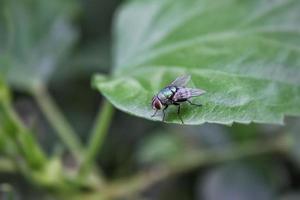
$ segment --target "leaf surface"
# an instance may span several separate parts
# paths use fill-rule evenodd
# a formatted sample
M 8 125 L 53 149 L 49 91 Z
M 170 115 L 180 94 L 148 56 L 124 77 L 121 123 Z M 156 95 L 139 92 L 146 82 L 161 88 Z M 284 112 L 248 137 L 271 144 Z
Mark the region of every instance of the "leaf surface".
M 50 76 L 57 66 L 60 61 L 66 56 L 76 39 L 77 33 L 71 21 L 77 9 L 75 1 L 71 0 L 62 1 L 58 0 L 24 0 L 20 1 L 16 0 L 0 0 L 0 73 L 6 73 L 6 77 L 11 85 L 19 89 L 26 90 L 41 82 L 47 82 Z
M 300 1 L 296 0 L 276 1 L 259 0 L 247 1 L 225 0 L 220 1 L 196 0 L 141 0 L 128 2 L 120 9 L 116 18 L 114 30 L 115 43 L 114 54 L 114 68 L 112 77 L 96 76 L 94 80 L 94 84 L 108 100 L 112 102 L 119 109 L 134 115 L 153 120 L 161 120 L 161 115 L 151 119 L 152 110 L 150 105 L 152 97 L 161 89 L 177 77 L 184 74 L 190 74 L 192 78 L 188 86 L 203 89 L 208 92 L 202 96 L 191 100 L 204 105 L 200 108 L 184 104 L 181 114 L 185 124 L 201 124 L 205 122 L 212 122 L 224 124 L 230 124 L 234 122 L 247 123 L 253 122 L 268 123 L 283 123 L 284 115 L 300 115 Z M 177 108 L 173 107 L 167 110 L 166 122 L 181 123 L 176 114 Z

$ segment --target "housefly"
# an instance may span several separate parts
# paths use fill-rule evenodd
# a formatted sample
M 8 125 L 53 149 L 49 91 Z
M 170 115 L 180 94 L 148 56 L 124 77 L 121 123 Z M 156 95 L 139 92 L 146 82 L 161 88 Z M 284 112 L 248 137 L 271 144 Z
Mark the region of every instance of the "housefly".
M 166 120 L 165 119 L 165 111 L 168 107 L 169 105 L 173 105 L 178 106 L 177 113 L 178 116 L 182 123 L 183 124 L 184 123 L 180 115 L 181 103 L 186 102 L 187 102 L 192 105 L 197 106 L 203 106 L 200 104 L 196 104 L 191 102 L 189 99 L 193 97 L 199 96 L 205 93 L 205 91 L 201 89 L 193 88 L 189 88 L 185 87 L 191 77 L 190 75 L 184 75 L 177 78 L 170 84 L 158 92 L 152 99 L 152 109 L 156 111 L 154 113 L 151 117 L 155 116 L 158 110 L 162 109 L 163 115 L 162 121 Z

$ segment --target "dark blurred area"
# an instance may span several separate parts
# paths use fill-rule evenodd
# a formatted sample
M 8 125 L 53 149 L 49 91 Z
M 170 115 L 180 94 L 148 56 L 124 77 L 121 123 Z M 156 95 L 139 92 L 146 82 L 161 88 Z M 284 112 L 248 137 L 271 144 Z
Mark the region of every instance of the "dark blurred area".
M 155 181 L 140 194 L 125 199 L 154 200 L 264 200 L 300 200 L 300 182 L 299 147 L 297 147 L 297 135 L 300 129 L 298 118 L 286 118 L 286 126 L 276 125 L 258 125 L 254 124 L 246 125 L 234 124 L 230 126 L 207 124 L 200 126 L 191 126 L 171 125 L 150 121 L 132 116 L 117 110 L 100 153 L 97 157 L 97 164 L 101 167 L 106 178 L 112 180 L 125 179 L 134 175 L 138 172 L 162 166 L 166 163 L 178 166 L 178 171 L 172 173 L 162 180 Z M 85 145 L 88 141 L 89 130 L 93 123 L 103 98 L 91 85 L 91 78 L 94 73 L 110 73 L 112 65 L 111 51 L 112 45 L 112 22 L 115 11 L 122 2 L 121 0 L 81 0 L 79 14 L 74 22 L 79 29 L 79 40 L 68 58 L 63 61 L 50 78 L 49 90 L 60 107 L 79 134 Z M 64 152 L 62 145 L 45 119 L 32 97 L 20 91 L 14 91 L 14 106 L 27 126 L 32 127 L 36 131 L 39 142 L 49 155 L 59 151 Z M 9 199 L 9 191 L 13 190 L 15 194 L 15 199 L 55 199 L 46 195 L 43 189 L 29 185 L 27 181 L 16 175 L 0 174 L 0 183 L 8 183 L 12 186 L 0 185 L 0 199 Z M 295 150 L 285 153 L 285 145 L 294 142 Z M 283 146 L 281 150 L 273 151 L 273 143 Z M 191 162 L 189 168 L 179 168 L 185 162 Z

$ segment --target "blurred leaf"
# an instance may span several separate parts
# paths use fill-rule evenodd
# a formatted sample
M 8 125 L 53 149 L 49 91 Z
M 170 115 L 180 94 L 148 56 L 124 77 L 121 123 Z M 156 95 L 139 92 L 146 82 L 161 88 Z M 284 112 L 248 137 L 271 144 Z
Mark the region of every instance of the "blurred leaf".
M 198 199 L 205 200 L 231 200 L 235 199 L 242 200 L 274 200 L 274 189 L 263 176 L 254 169 L 249 166 L 239 165 L 229 165 L 224 167 L 219 168 L 210 172 L 198 186 Z
M 182 140 L 177 136 L 173 134 L 158 133 L 154 135 L 153 135 L 148 138 L 146 138 L 146 140 L 140 144 L 137 157 L 138 157 L 138 161 L 142 163 L 148 163 L 169 160 L 179 155 L 177 154 L 183 153 L 184 149 L 184 144 Z
M 178 76 L 184 74 L 192 74 L 192 80 L 189 86 L 203 89 L 208 92 L 201 97 L 194 100 L 204 103 L 203 108 L 195 108 L 187 105 L 183 107 L 182 114 L 185 124 L 200 124 L 206 122 L 213 122 L 227 124 L 234 122 L 247 123 L 251 122 L 270 123 L 283 123 L 284 115 L 300 115 L 300 39 L 299 35 L 300 19 L 299 11 L 300 7 L 300 1 L 296 0 L 276 1 L 261 0 L 245 1 L 225 0 L 221 1 L 199 0 L 189 0 L 185 1 L 177 0 L 136 0 L 125 4 L 118 13 L 114 31 L 115 40 L 114 63 L 115 67 L 112 78 L 96 77 L 93 84 L 119 109 L 134 115 L 153 120 L 161 120 L 161 115 L 154 118 L 150 117 L 153 112 L 150 106 L 151 97 Z M 180 123 L 175 110 L 170 109 L 167 118 L 167 122 Z
M 0 50 L 0 72 L 7 70 L 7 76 L 10 83 L 19 89 L 28 89 L 36 84 L 40 82 L 46 82 L 60 60 L 68 54 L 77 37 L 77 33 L 71 22 L 77 8 L 75 0 L 67 0 L 63 1 L 57 0 L 24 0 L 20 1 L 16 0 L 0 0 L 0 41 L 1 45 Z

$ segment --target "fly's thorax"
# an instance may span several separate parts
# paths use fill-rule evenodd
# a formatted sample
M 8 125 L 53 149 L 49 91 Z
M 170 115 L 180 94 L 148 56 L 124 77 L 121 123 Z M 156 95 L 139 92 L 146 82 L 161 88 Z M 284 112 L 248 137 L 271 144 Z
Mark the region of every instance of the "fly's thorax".
M 177 89 L 176 87 L 172 86 L 168 87 L 167 87 L 161 90 L 158 94 L 158 98 L 162 100 L 168 100 L 172 98 L 172 97 L 175 93 Z

